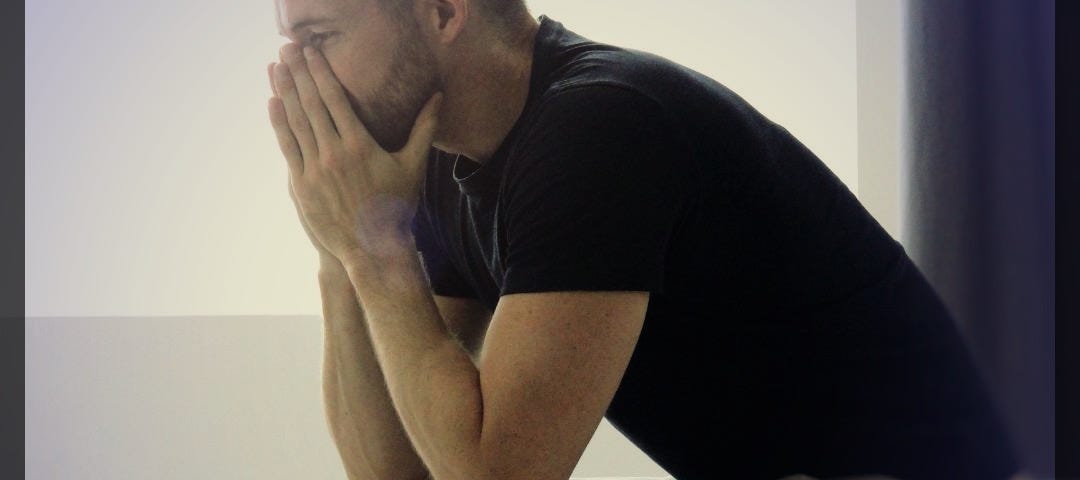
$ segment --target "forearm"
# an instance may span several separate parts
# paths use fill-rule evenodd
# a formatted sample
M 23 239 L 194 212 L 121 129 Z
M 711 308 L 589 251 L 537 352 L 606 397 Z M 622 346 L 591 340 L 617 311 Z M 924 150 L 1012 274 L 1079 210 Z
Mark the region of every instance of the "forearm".
M 328 425 L 350 480 L 426 479 L 427 470 L 408 438 L 390 399 L 383 375 L 377 363 L 371 340 L 353 288 L 346 274 L 339 269 L 323 268 L 319 274 L 324 320 L 324 344 L 323 389 Z
M 351 282 L 355 288 L 373 339 L 373 345 L 394 406 L 410 439 L 429 470 L 438 480 L 475 479 L 485 478 L 487 466 L 479 448 L 483 419 L 483 406 L 479 372 L 467 353 L 450 335 L 438 311 L 413 245 L 405 244 L 393 253 L 379 258 L 353 257 L 345 262 Z

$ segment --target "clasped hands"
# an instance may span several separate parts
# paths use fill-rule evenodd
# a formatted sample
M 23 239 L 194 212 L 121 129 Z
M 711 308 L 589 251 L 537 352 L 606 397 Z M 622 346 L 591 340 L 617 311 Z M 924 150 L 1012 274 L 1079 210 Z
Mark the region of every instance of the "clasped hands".
M 289 192 L 306 233 L 321 255 L 331 255 L 343 263 L 355 257 L 379 257 L 399 252 L 411 239 L 410 221 L 416 210 L 419 190 L 436 127 L 442 92 L 435 93 L 421 109 L 405 146 L 398 152 L 387 152 L 375 141 L 354 112 L 341 85 L 321 52 L 311 47 L 302 50 L 294 42 L 281 48 L 282 63 L 273 63 L 268 66 L 274 95 L 268 102 L 269 115 L 281 150 L 287 161 L 289 172 Z

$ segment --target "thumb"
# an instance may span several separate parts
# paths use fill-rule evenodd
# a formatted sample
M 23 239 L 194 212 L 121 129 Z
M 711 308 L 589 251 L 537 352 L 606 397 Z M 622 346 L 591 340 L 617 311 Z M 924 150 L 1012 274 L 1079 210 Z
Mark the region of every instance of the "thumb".
M 414 171 L 423 166 L 428 156 L 438 123 L 438 114 L 441 107 L 443 96 L 443 92 L 436 92 L 427 102 L 420 112 L 414 125 L 407 142 L 400 152 L 399 160 L 408 168 Z

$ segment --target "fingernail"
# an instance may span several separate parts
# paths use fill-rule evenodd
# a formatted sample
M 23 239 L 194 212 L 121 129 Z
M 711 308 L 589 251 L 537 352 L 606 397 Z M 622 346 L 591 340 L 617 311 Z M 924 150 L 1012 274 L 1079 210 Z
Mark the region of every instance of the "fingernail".
M 303 49 L 303 53 L 305 57 L 311 59 L 314 55 L 314 50 L 313 48 L 309 46 L 305 46 Z

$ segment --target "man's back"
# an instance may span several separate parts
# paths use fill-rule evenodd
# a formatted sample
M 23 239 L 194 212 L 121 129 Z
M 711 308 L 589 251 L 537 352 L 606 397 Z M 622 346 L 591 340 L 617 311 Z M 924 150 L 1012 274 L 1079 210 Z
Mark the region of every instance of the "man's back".
M 818 158 L 787 132 L 717 82 L 657 56 L 591 42 L 542 16 L 525 110 L 492 158 L 483 165 L 433 149 L 414 231 L 436 294 L 479 298 L 492 310 L 501 294 L 557 290 L 650 290 L 648 311 L 640 339 L 605 418 L 676 478 L 777 478 L 799 472 L 823 478 L 874 472 L 905 478 L 1003 479 L 1017 469 L 1015 456 L 963 342 L 943 304 L 905 253 Z

